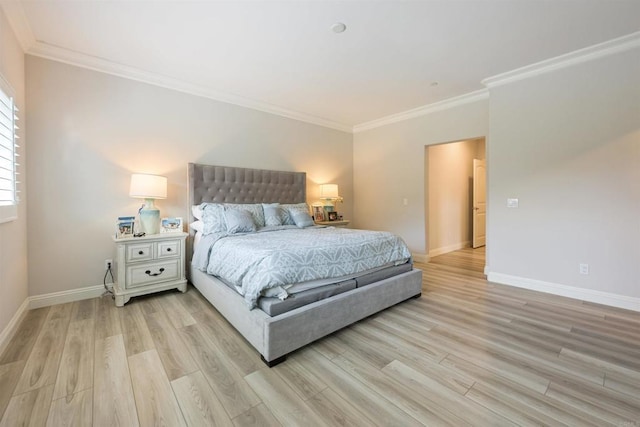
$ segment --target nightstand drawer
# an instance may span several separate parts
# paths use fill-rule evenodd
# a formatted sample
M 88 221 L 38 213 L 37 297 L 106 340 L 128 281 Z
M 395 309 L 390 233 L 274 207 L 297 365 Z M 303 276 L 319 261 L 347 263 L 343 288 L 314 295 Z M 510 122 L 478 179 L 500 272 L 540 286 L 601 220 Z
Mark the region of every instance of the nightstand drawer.
M 127 245 L 126 250 L 126 261 L 129 262 L 149 260 L 153 259 L 153 248 L 152 243 L 148 242 L 146 243 L 142 243 Z
M 156 244 L 156 258 L 160 259 L 165 258 L 171 257 L 175 257 L 180 255 L 181 241 L 178 239 L 174 240 L 170 240 L 158 242 Z
M 150 283 L 158 283 L 166 281 L 176 280 L 180 278 L 180 258 L 160 262 L 150 263 L 142 265 L 137 265 L 127 266 L 126 273 L 126 288 L 129 288 L 146 285 Z

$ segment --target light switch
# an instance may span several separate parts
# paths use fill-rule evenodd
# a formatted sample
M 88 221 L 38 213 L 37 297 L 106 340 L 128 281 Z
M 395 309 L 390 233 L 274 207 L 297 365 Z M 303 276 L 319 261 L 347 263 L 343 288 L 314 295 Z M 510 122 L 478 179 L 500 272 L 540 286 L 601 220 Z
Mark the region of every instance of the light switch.
M 518 208 L 519 204 L 519 200 L 516 198 L 508 198 L 507 201 L 507 207 L 510 208 Z
M 404 206 L 408 206 L 408 199 L 406 198 L 403 199 L 403 204 Z

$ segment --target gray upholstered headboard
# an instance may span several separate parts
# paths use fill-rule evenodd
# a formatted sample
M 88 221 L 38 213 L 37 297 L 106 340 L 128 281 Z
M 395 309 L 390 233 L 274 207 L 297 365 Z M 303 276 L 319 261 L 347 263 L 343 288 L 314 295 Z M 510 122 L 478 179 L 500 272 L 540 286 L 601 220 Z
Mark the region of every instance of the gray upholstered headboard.
M 234 167 L 217 166 L 189 163 L 188 168 L 189 175 L 188 198 L 190 206 L 206 202 L 233 203 L 299 203 L 306 202 L 306 172 L 275 171 Z
M 232 203 L 301 203 L 306 202 L 306 172 L 274 171 L 233 167 L 217 166 L 189 163 L 188 168 L 188 211 L 191 215 L 191 206 L 205 202 Z M 187 248 L 187 259 L 190 260 L 193 252 L 192 248 L 194 232 L 189 228 L 189 236 Z M 190 222 L 194 219 L 190 217 Z

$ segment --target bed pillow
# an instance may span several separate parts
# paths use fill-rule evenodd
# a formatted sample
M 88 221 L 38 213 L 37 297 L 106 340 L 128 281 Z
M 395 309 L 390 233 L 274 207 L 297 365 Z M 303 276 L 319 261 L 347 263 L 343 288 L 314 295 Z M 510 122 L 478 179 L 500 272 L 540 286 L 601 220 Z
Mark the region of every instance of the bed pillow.
M 224 214 L 224 208 L 222 204 L 210 203 L 204 203 L 200 205 L 202 212 L 203 229 L 202 231 L 204 235 L 226 231 L 226 224 Z
M 309 206 L 305 203 L 299 203 L 295 204 L 282 204 L 281 206 L 286 212 L 286 216 L 283 221 L 283 225 L 297 225 L 294 220 L 292 216 L 293 212 L 301 212 L 305 213 L 309 216 Z
M 262 204 L 263 209 L 264 213 L 265 222 L 265 226 L 279 226 L 284 225 L 284 222 L 288 216 L 287 211 L 278 203 L 274 203 L 270 204 Z
M 231 209 L 238 210 L 246 211 L 250 213 L 256 226 L 259 227 L 265 227 L 265 219 L 262 204 L 237 204 L 225 203 L 224 206 Z
M 191 210 L 193 216 L 198 220 L 202 220 L 203 218 L 203 211 L 201 205 L 192 205 Z
M 314 221 L 308 212 L 304 212 L 297 210 L 293 210 L 289 212 L 296 226 L 300 228 L 308 227 L 314 225 Z
M 227 232 L 231 234 L 249 232 L 256 232 L 256 225 L 250 212 L 248 211 L 225 207 L 224 213 L 225 217 Z
M 193 230 L 197 232 L 201 232 L 202 233 L 204 229 L 204 222 L 200 220 L 196 220 L 198 221 L 191 222 L 189 225 L 189 227 Z

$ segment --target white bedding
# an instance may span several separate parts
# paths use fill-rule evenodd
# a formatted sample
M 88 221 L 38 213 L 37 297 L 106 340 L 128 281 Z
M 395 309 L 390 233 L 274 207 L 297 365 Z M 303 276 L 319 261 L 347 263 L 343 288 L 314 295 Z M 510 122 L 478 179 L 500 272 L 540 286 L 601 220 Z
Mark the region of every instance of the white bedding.
M 279 288 L 278 293 L 294 284 L 311 282 L 322 283 L 323 279 L 339 278 L 388 265 L 397 265 L 406 262 L 410 257 L 409 250 L 401 238 L 391 233 L 386 232 L 314 227 L 304 229 L 284 227 L 282 229 L 272 230 L 255 233 L 227 235 L 226 233 L 213 233 L 202 237 L 194 252 L 193 265 L 200 270 L 221 278 L 228 283 L 232 284 L 245 299 L 250 308 L 255 307 L 258 296 L 266 295 L 271 288 Z

